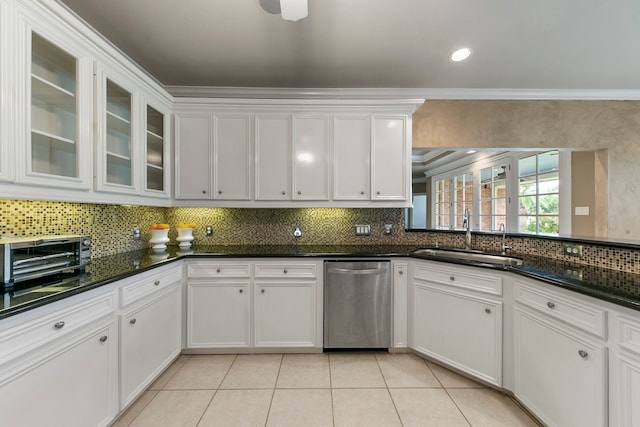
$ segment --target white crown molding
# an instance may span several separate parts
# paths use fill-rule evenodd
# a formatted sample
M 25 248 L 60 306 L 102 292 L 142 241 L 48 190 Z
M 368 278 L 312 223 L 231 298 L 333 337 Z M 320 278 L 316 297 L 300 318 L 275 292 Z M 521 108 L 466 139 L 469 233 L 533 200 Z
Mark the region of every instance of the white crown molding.
M 356 99 L 364 100 L 371 99 L 425 99 L 496 100 L 640 100 L 640 90 L 609 89 L 487 89 L 465 88 L 309 88 L 235 87 L 187 86 L 165 86 L 166 90 L 175 97 L 204 98 L 287 99 Z

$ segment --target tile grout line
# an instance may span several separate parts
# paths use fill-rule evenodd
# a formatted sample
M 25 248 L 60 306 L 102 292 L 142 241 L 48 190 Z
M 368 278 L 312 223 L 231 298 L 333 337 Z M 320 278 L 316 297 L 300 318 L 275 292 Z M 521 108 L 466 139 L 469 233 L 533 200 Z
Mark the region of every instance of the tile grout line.
M 329 352 L 327 355 L 328 360 L 329 380 L 329 385 L 331 400 L 332 425 L 335 427 L 335 422 L 334 403 L 333 386 L 332 382 L 331 367 L 331 357 Z
M 401 426 L 403 427 L 404 426 L 404 422 L 403 422 L 395 402 L 389 388 L 386 378 L 382 369 L 380 365 L 380 362 L 376 353 L 374 353 L 374 358 L 375 360 L 381 375 L 385 384 L 385 388 L 390 399 L 394 407 L 397 416 Z
M 211 390 L 215 391 L 209 402 L 207 406 L 201 415 L 196 425 L 196 427 L 200 424 L 204 416 L 209 408 L 213 402 L 214 399 L 217 395 L 220 390 L 222 383 L 227 376 L 231 368 L 235 362 L 237 358 L 238 354 L 234 355 L 233 361 L 229 365 L 224 375 L 220 381 L 220 383 L 218 384 L 216 389 L 209 389 L 207 390 Z
M 265 418 L 264 427 L 266 427 L 267 426 L 272 407 L 274 397 L 277 386 L 282 365 L 284 358 L 284 354 L 280 354 L 280 361 L 277 374 L 276 373 L 276 377 L 272 390 L 272 394 L 267 413 L 267 417 Z
M 432 368 L 429 362 L 425 359 L 421 358 L 426 365 L 432 373 L 438 382 L 441 386 L 441 387 L 458 410 L 462 416 L 469 425 L 470 426 L 472 426 L 471 422 L 468 420 L 466 416 L 457 403 L 452 397 L 449 392 L 440 379 L 436 374 Z

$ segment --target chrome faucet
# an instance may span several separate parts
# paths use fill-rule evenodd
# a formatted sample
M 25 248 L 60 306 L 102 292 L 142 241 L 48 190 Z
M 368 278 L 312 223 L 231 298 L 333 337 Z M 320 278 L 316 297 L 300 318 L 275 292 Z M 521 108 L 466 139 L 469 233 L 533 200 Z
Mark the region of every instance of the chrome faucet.
M 470 251 L 471 247 L 471 232 L 470 227 L 471 227 L 470 223 L 471 219 L 471 212 L 469 208 L 466 208 L 464 214 L 463 222 L 463 226 L 466 230 L 465 241 L 465 249 Z
M 511 247 L 506 245 L 505 242 L 506 232 L 505 225 L 504 223 L 500 223 L 499 229 L 502 233 L 502 238 L 501 253 L 504 257 L 507 253 L 508 252 L 506 251 L 511 249 Z

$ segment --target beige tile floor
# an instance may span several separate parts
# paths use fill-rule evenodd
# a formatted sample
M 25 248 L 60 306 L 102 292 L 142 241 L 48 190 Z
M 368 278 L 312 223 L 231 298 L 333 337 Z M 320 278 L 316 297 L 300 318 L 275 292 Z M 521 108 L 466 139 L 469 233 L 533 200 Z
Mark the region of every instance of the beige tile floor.
M 328 353 L 308 355 L 181 355 L 115 423 L 115 427 L 242 426 L 336 426 L 385 426 L 488 426 L 495 427 L 538 426 L 511 398 L 437 365 L 410 354 L 366 353 Z

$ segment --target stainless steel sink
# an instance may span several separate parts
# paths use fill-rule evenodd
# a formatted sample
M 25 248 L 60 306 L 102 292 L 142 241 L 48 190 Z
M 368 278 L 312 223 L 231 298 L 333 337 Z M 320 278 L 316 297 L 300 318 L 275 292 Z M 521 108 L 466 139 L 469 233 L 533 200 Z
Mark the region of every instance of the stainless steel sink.
M 427 259 L 437 259 L 454 260 L 496 265 L 507 266 L 522 265 L 523 261 L 519 258 L 493 254 L 475 250 L 468 251 L 464 250 L 433 248 L 424 248 L 413 251 L 411 255 Z

